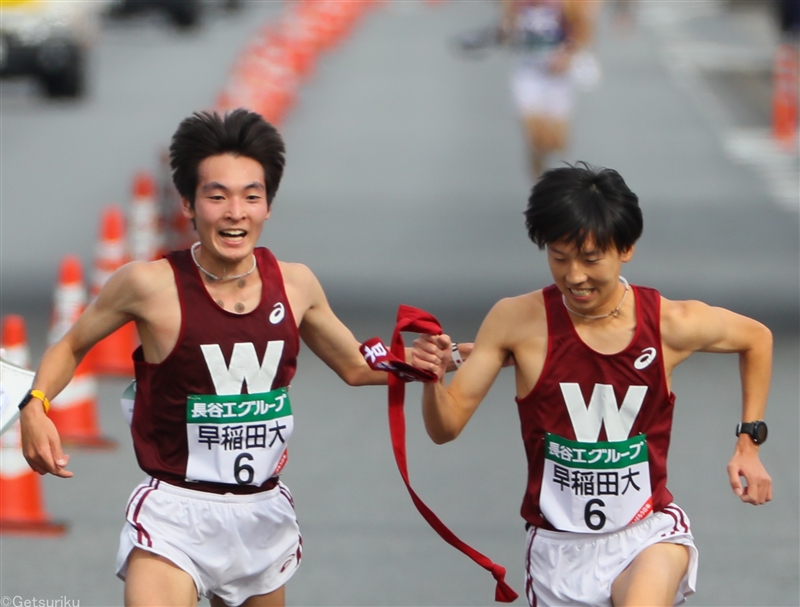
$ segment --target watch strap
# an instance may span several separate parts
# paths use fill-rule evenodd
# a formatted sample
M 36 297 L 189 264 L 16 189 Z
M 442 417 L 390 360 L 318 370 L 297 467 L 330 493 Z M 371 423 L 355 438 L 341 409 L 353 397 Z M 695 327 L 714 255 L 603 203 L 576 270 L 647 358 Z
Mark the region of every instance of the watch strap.
M 43 403 L 44 411 L 47 414 L 50 408 L 50 403 L 48 398 L 43 392 L 39 390 L 34 389 L 29 391 L 20 403 L 18 407 L 20 411 L 34 398 L 38 399 Z
M 740 422 L 736 427 L 736 435 L 737 437 L 744 433 L 748 435 L 755 444 L 759 445 L 766 441 L 767 432 L 766 423 L 762 420 L 757 420 L 752 422 Z M 758 430 L 759 427 L 763 427 L 764 432 L 764 436 L 760 438 Z

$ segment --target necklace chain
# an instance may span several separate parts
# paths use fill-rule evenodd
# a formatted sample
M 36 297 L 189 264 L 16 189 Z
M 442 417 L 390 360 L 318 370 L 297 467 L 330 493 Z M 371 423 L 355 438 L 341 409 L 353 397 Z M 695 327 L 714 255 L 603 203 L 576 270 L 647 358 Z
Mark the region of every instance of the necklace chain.
M 613 316 L 615 318 L 619 316 L 620 310 L 625 300 L 630 287 L 628 281 L 623 276 L 619 276 L 619 280 L 624 284 L 625 290 L 619 303 L 613 311 L 602 315 L 586 315 L 576 311 L 569 307 L 565 295 L 562 294 L 562 300 L 563 304 L 568 311 L 575 315 L 588 320 L 598 320 Z
M 219 277 L 205 269 L 199 262 L 196 256 L 196 249 L 202 244 L 198 241 L 193 244 L 190 250 L 192 258 L 197 268 L 213 281 L 230 281 L 244 278 L 251 274 L 257 268 L 257 263 L 255 255 L 253 253 L 253 265 L 249 270 L 243 273 L 231 276 L 227 276 Z

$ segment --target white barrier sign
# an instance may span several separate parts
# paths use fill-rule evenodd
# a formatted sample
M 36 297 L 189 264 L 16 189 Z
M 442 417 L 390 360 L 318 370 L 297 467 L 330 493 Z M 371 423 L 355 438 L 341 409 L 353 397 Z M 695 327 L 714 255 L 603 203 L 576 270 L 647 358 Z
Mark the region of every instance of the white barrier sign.
M 0 434 L 4 433 L 19 417 L 18 405 L 27 392 L 31 389 L 35 372 L 0 359 Z

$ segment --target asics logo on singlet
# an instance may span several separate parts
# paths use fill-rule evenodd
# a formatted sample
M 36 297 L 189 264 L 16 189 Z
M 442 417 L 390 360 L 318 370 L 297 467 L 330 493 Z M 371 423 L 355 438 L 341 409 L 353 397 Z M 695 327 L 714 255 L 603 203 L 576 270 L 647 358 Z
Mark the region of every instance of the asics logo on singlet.
M 657 352 L 656 348 L 652 347 L 648 347 L 643 350 L 641 355 L 634 361 L 633 366 L 638 370 L 642 370 L 648 367 L 653 361 L 657 357 Z
M 642 406 L 647 390 L 647 386 L 629 386 L 621 407 L 619 406 L 612 386 L 605 384 L 595 384 L 588 406 L 585 401 L 579 383 L 559 383 L 578 442 L 597 442 L 600 434 L 601 426 L 605 427 L 607 437 L 610 442 L 627 440 L 635 420 Z
M 227 365 L 219 344 L 204 344 L 200 346 L 217 394 L 222 395 L 237 395 L 242 393 L 243 384 L 246 382 L 249 393 L 268 392 L 272 390 L 272 385 L 278 369 L 284 346 L 284 340 L 268 341 L 263 360 L 260 364 L 253 343 L 235 343 L 231 356 L 230 365 Z
M 269 320 L 271 324 L 277 324 L 282 321 L 285 315 L 285 306 L 281 301 L 275 304 L 269 316 Z

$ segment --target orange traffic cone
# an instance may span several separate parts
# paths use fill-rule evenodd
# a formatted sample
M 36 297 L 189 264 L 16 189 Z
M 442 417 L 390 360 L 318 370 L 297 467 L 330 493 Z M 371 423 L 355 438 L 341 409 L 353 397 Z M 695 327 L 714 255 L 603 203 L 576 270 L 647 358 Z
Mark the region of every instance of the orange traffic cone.
M 62 535 L 66 530 L 66 524 L 51 521 L 43 507 L 42 493 L 39 475 L 30 469 L 22 454 L 19 422 L 17 421 L 0 439 L 0 533 L 32 534 L 37 535 Z M 30 362 L 24 319 L 17 315 L 8 315 L 3 319 L 2 332 L 2 343 L 3 357 L 8 361 L 21 366 L 29 366 Z
M 120 208 L 112 205 L 105 208 L 101 218 L 101 231 L 96 251 L 91 293 L 92 299 L 96 297 L 112 273 L 118 269 L 128 261 L 125 242 L 125 218 Z M 95 373 L 102 375 L 114 375 L 133 376 L 134 370 L 131 355 L 138 344 L 134 323 L 128 323 L 96 344 L 88 356 L 91 356 Z
M 2 334 L 2 358 L 9 362 L 21 367 L 30 368 L 30 355 L 27 340 L 24 318 L 20 315 L 10 314 L 3 317 Z
M 92 355 L 87 355 L 78 366 L 70 383 L 52 400 L 49 415 L 57 428 L 63 444 L 80 447 L 106 449 L 116 447 L 115 441 L 101 436 L 96 411 L 97 382 L 92 366 Z M 81 262 L 77 257 L 67 256 L 62 261 L 58 284 L 55 290 L 53 311 L 49 339 L 50 345 L 58 341 L 75 322 L 86 306 L 86 295 L 83 283 Z
M 227 92 L 234 93 L 234 99 L 249 108 L 259 113 L 268 121 L 275 125 L 279 125 L 296 99 L 298 78 L 289 62 L 289 57 L 275 35 L 266 35 L 250 44 L 239 58 L 232 72 L 232 83 Z
M 148 172 L 142 171 L 135 175 L 132 189 L 133 193 L 130 210 L 130 250 L 132 260 L 149 261 L 158 259 L 163 253 L 163 242 L 155 179 Z
M 783 44 L 776 49 L 773 79 L 773 136 L 779 145 L 788 149 L 793 149 L 797 142 L 798 120 L 798 59 L 797 52 L 791 44 Z
M 295 12 L 291 12 L 287 16 L 281 29 L 281 34 L 285 40 L 286 50 L 289 55 L 289 61 L 298 77 L 303 80 L 307 79 L 313 71 L 315 62 L 317 57 L 318 47 L 314 34 L 307 21 Z

